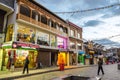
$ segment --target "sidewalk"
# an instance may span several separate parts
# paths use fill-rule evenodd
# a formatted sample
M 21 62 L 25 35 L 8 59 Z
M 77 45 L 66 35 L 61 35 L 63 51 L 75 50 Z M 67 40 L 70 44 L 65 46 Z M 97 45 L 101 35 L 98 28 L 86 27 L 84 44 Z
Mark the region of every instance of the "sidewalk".
M 33 70 L 29 70 L 29 74 L 24 73 L 26 74 L 22 74 L 22 71 L 14 72 L 9 72 L 5 74 L 0 74 L 0 80 L 5 80 L 9 79 L 9 80 L 18 78 L 23 77 L 31 76 L 34 75 L 48 73 L 49 72 L 60 71 L 59 68 L 60 67 L 48 67 L 50 68 L 37 69 Z M 81 68 L 93 66 L 94 65 L 78 65 L 76 66 L 65 66 L 65 70 L 77 68 Z

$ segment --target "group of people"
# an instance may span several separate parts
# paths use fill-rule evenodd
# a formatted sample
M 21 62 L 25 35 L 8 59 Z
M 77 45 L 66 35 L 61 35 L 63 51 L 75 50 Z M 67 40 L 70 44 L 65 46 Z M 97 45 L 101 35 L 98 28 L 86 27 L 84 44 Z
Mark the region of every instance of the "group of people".
M 98 63 L 98 68 L 97 75 L 99 75 L 100 71 L 101 71 L 104 76 L 104 71 L 102 66 L 103 64 L 103 59 L 101 58 L 99 58 Z M 29 66 L 29 61 L 28 56 L 27 56 L 24 63 L 23 74 L 25 73 L 25 70 L 27 70 L 27 75 L 29 73 L 28 64 Z M 10 62 L 12 62 L 10 57 L 8 62 L 9 64 L 8 68 L 9 70 L 12 63 Z M 37 64 L 39 65 L 41 64 Z M 41 66 L 37 66 L 39 67 Z
M 11 69 L 14 65 L 14 61 L 12 57 L 10 55 L 9 57 L 7 67 L 8 70 L 12 70 Z M 28 56 L 27 56 L 24 63 L 23 74 L 25 73 L 25 70 L 27 70 L 27 75 L 29 72 L 28 68 L 29 62 Z
M 30 62 L 28 58 L 28 56 L 26 56 L 26 58 L 24 62 L 23 73 L 22 71 L 23 75 L 27 69 L 27 75 L 29 73 L 29 69 L 28 66 Z M 11 57 L 9 57 L 8 62 L 7 69 L 10 70 L 12 66 L 13 64 L 14 66 L 14 62 L 13 62 Z M 38 64 L 37 62 L 36 69 L 42 68 L 42 63 L 39 62 Z

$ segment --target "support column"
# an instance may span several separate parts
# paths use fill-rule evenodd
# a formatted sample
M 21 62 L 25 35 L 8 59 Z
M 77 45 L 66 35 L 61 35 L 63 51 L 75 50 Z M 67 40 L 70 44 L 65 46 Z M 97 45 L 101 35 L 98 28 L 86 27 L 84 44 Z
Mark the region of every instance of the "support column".
M 67 56 L 67 66 L 71 65 L 70 64 L 70 59 L 69 61 L 70 56 L 68 51 Z
M 13 28 L 14 28 L 13 31 L 14 29 L 12 41 L 17 41 L 17 34 L 18 24 L 16 22 Z

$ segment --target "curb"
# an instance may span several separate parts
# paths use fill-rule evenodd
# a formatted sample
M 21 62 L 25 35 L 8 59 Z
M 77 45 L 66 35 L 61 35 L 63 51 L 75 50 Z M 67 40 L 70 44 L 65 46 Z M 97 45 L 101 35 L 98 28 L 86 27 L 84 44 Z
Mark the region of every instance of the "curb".
M 58 69 L 54 69 L 56 70 L 51 70 L 40 72 L 39 72 L 28 74 L 19 75 L 6 77 L 4 78 L 0 78 L 0 80 L 9 80 L 7 79 L 11 80 L 20 78 L 25 77 L 32 76 L 40 74 L 42 74 L 50 72 L 61 71 Z M 96 65 L 90 65 L 88 66 L 80 66 L 76 67 L 66 68 L 63 70 L 75 69 L 80 68 L 91 67 Z M 22 74 L 22 73 L 21 72 L 21 74 Z

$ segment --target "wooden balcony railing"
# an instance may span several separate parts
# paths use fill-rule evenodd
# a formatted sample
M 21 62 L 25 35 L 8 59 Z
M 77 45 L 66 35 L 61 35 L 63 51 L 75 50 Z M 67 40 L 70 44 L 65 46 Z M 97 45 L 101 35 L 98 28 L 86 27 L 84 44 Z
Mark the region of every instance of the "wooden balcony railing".
M 18 13 L 17 18 L 20 19 L 30 22 L 30 18 L 21 14 L 19 14 Z
M 42 28 L 46 30 L 50 31 L 59 35 L 66 37 L 69 36 L 67 34 L 58 30 L 47 25 L 43 23 L 37 21 L 31 18 L 26 16 L 19 13 L 17 15 L 17 19 L 20 19 L 31 23 L 37 25 Z

